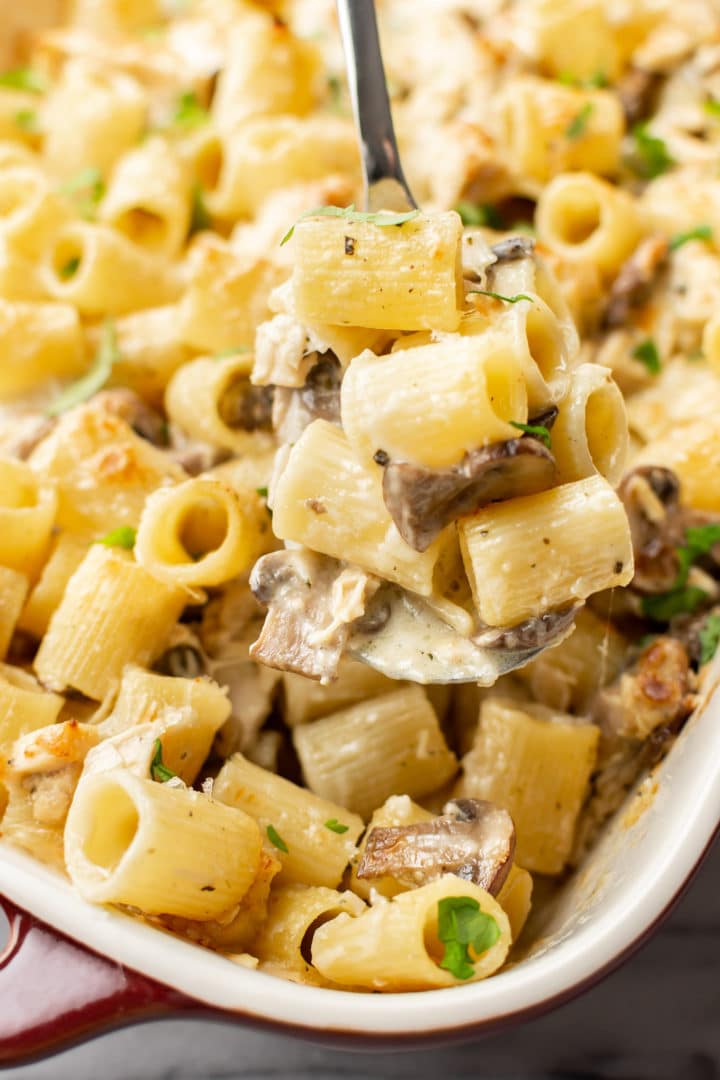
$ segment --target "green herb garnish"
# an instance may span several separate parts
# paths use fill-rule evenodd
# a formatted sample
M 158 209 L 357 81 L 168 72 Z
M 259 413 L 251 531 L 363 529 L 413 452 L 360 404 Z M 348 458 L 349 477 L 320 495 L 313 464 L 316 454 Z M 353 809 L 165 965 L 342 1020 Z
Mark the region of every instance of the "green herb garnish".
M 514 304 L 524 300 L 533 302 L 533 298 L 526 294 L 517 294 L 512 296 L 508 296 L 487 290 L 469 290 L 467 295 L 476 294 L 483 295 L 505 303 Z
M 209 119 L 209 113 L 200 102 L 195 91 L 189 90 L 182 93 L 178 99 L 171 121 L 174 126 L 189 129 L 204 125 Z
M 342 835 L 349 830 L 349 826 L 346 825 L 339 822 L 334 817 L 324 823 L 325 827 L 335 833 Z
M 460 201 L 455 208 L 464 226 L 476 226 L 487 227 L 499 230 L 504 226 L 503 220 L 497 209 L 490 204 L 476 204 L 466 201 Z
M 602 71 L 598 70 L 585 79 L 575 76 L 572 72 L 566 71 L 560 72 L 557 77 L 558 81 L 567 86 L 582 87 L 593 89 L 606 88 L 609 84 L 609 80 L 606 74 Z
M 117 346 L 116 331 L 113 320 L 107 320 L 104 324 L 100 344 L 95 359 L 86 374 L 63 390 L 47 410 L 48 416 L 57 416 L 85 401 L 99 391 L 106 383 L 111 373 L 113 366 L 120 358 Z
M 712 241 L 713 237 L 712 227 L 708 224 L 701 224 L 686 232 L 677 234 L 670 239 L 668 243 L 668 249 L 671 251 L 676 251 L 688 242 L 695 240 Z
M 47 83 L 40 73 L 30 67 L 22 67 L 0 73 L 0 87 L 19 90 L 31 93 L 42 94 L 47 91 Z
M 659 374 L 661 370 L 661 365 L 658 351 L 653 339 L 646 339 L 635 347 L 632 352 L 632 357 L 642 362 L 650 374 Z
M 700 664 L 705 664 L 712 660 L 720 643 L 720 614 L 710 614 L 699 632 L 699 640 L 701 649 L 700 660 Z
M 634 154 L 628 163 L 635 173 L 645 179 L 653 179 L 667 170 L 676 163 L 668 150 L 664 140 L 652 134 L 644 122 L 634 127 L 632 133 L 635 143 Z
M 15 125 L 22 131 L 29 133 L 35 133 L 39 130 L 37 114 L 34 110 L 25 109 L 17 112 L 14 117 Z
M 268 495 L 268 487 L 264 486 L 256 487 L 256 492 L 261 498 L 267 499 Z
M 288 848 L 286 844 L 272 825 L 268 825 L 266 831 L 268 838 L 273 846 L 284 853 L 288 853 Z
M 709 115 L 720 119 L 720 99 L 712 98 L 712 97 L 703 102 L 703 110 Z
M 93 217 L 97 207 L 105 192 L 105 184 L 101 171 L 96 167 L 88 167 L 79 172 L 60 185 L 59 189 L 61 193 L 72 197 L 80 213 L 87 218 Z
M 540 439 L 549 450 L 551 447 L 551 435 L 549 429 L 543 425 L 537 425 L 525 424 L 518 422 L 510 421 L 510 425 L 526 434 Z
M 152 780 L 164 783 L 175 777 L 177 774 L 164 765 L 162 758 L 162 745 L 159 738 L 154 740 L 153 751 L 154 751 L 150 766 L 150 774 Z
M 210 228 L 212 223 L 210 214 L 205 203 L 204 192 L 201 183 L 197 182 L 193 185 L 191 196 L 191 217 L 188 235 L 191 237 L 196 233 Z
M 292 236 L 298 222 L 307 218 L 318 216 L 337 217 L 356 222 L 365 222 L 382 227 L 399 226 L 417 217 L 420 213 L 418 209 L 402 213 L 380 212 L 362 212 L 356 210 L 353 203 L 347 207 L 325 206 L 308 211 L 300 216 L 297 221 L 282 238 L 280 245 L 284 245 Z
M 73 256 L 64 264 L 59 268 L 58 273 L 59 277 L 63 280 L 68 280 L 76 274 L 80 266 L 81 262 L 80 256 Z
M 95 542 L 110 547 L 120 547 L 129 550 L 133 550 L 136 539 L 136 529 L 130 526 L 119 526 Z
M 594 104 L 588 101 L 584 103 L 576 115 L 571 120 L 568 124 L 564 133 L 566 138 L 572 141 L 580 139 L 585 133 L 590 118 L 594 110 Z
M 713 547 L 720 542 L 720 524 L 713 523 L 703 526 L 687 527 L 685 535 L 685 544 L 677 549 L 679 568 L 673 588 L 664 594 L 642 597 L 642 614 L 659 622 L 669 622 L 674 615 L 688 612 L 692 614 L 707 598 L 708 594 L 701 588 L 687 584 L 690 569 L 697 560 L 710 552 Z
M 501 935 L 500 929 L 494 917 L 483 912 L 477 900 L 469 896 L 445 897 L 438 902 L 438 937 L 444 946 L 444 953 L 439 966 L 453 974 L 456 978 L 466 980 L 475 973 L 469 950 L 471 946 L 476 956 L 488 950 L 498 941 Z

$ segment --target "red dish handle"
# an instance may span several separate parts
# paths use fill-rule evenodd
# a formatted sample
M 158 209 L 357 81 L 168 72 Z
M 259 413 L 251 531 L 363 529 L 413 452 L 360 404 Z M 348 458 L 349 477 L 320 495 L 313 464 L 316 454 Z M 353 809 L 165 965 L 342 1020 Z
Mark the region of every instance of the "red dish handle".
M 0 904 L 10 922 L 10 934 L 7 946 L 0 954 L 0 1068 L 61 1049 L 68 1044 L 110 1028 L 145 1019 L 191 1010 L 199 1015 L 218 1015 L 215 1010 L 201 1005 L 181 993 L 100 956 L 56 931 L 0 896 Z

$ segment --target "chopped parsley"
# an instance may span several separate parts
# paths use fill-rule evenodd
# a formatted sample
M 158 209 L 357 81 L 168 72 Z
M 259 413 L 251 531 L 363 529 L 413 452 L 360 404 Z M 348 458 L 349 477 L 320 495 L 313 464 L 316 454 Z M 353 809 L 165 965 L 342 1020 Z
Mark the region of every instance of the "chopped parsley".
M 574 142 L 584 136 L 589 121 L 594 109 L 594 104 L 588 101 L 584 103 L 576 115 L 571 120 L 568 124 L 564 133 L 566 138 Z
M 327 829 L 341 835 L 349 830 L 349 826 L 341 823 L 335 818 L 332 818 L 327 821 L 324 824 Z
M 710 614 L 699 632 L 699 640 L 701 649 L 700 660 L 700 664 L 706 664 L 714 657 L 720 642 L 720 614 Z
M 191 237 L 196 233 L 210 228 L 212 223 L 210 214 L 206 206 L 203 187 L 198 181 L 193 185 L 191 197 L 191 216 L 188 235 Z
M 575 76 L 572 72 L 566 71 L 560 72 L 557 77 L 558 81 L 564 85 L 576 87 L 584 87 L 590 89 L 598 89 L 607 87 L 609 84 L 609 80 L 606 74 L 602 70 L 598 70 L 585 79 Z
M 703 102 L 703 110 L 709 115 L 720 119 L 720 100 L 712 97 Z
M 63 280 L 68 280 L 76 274 L 80 266 L 81 262 L 80 256 L 76 255 L 67 260 L 58 270 L 59 277 Z
M 150 774 L 152 780 L 164 783 L 178 775 L 170 769 L 163 763 L 162 756 L 162 745 L 159 738 L 154 740 L 153 749 L 153 755 L 150 766 Z
M 340 115 L 344 115 L 348 112 L 344 102 L 343 84 L 341 79 L 338 75 L 332 74 L 327 77 L 327 86 L 329 101 L 329 105 L 332 111 Z
M 628 163 L 631 169 L 639 176 L 644 179 L 652 179 L 667 171 L 675 162 L 668 150 L 664 140 L 652 134 L 645 123 L 635 125 L 632 134 L 635 144 L 633 153 Z
M 632 352 L 632 357 L 643 363 L 649 373 L 655 375 L 660 373 L 661 369 L 661 365 L 658 350 L 656 345 L 652 339 L 646 339 L 635 347 Z
M 96 209 L 105 192 L 105 183 L 101 171 L 96 167 L 88 167 L 79 172 L 60 185 L 60 192 L 71 197 L 76 205 L 79 213 L 84 217 L 89 218 L 94 217 Z
M 503 228 L 504 224 L 502 217 L 496 208 L 490 204 L 477 204 L 466 201 L 460 201 L 455 208 L 464 226 L 482 226 L 499 230 Z
M 17 128 L 26 133 L 35 133 L 39 130 L 37 114 L 34 110 L 25 109 L 17 112 L 14 117 L 14 121 Z
M 104 386 L 110 376 L 113 366 L 121 358 L 117 346 L 116 330 L 113 320 L 108 319 L 104 324 L 100 344 L 95 358 L 89 370 L 79 379 L 65 388 L 47 410 L 48 416 L 57 416 L 90 398 Z
M 136 539 L 136 529 L 130 526 L 120 526 L 112 530 L 103 537 L 98 539 L 96 542 L 109 547 L 120 547 L 129 550 L 133 550 Z
M 549 450 L 551 447 L 551 435 L 549 429 L 543 425 L 524 424 L 519 422 L 510 421 L 510 425 L 526 434 L 540 439 Z
M 354 204 L 350 204 L 348 207 L 324 206 L 308 211 L 300 216 L 297 222 L 289 229 L 280 242 L 281 246 L 291 239 L 298 222 L 307 218 L 319 216 L 338 217 L 349 221 L 370 223 L 380 227 L 399 226 L 419 216 L 420 211 L 416 209 L 403 213 L 381 212 L 364 212 L 356 210 Z
M 274 847 L 284 853 L 288 853 L 289 850 L 286 844 L 272 824 L 267 826 L 266 832 L 269 840 Z
M 439 966 L 453 974 L 456 978 L 466 980 L 475 973 L 469 950 L 471 946 L 476 956 L 488 950 L 498 941 L 501 935 L 500 929 L 494 917 L 483 912 L 477 900 L 470 896 L 445 897 L 438 902 L 438 937 L 444 946 L 444 953 Z
M 201 104 L 194 90 L 184 91 L 179 97 L 171 121 L 172 125 L 186 129 L 194 128 L 205 124 L 209 119 L 209 113 Z
M 31 93 L 42 94 L 47 91 L 47 83 L 40 73 L 29 67 L 21 67 L 0 73 L 0 87 L 19 90 Z
M 685 544 L 677 549 L 679 568 L 673 588 L 666 593 L 642 598 L 642 613 L 657 622 L 669 622 L 674 615 L 685 613 L 692 613 L 707 600 L 708 594 L 701 588 L 687 584 L 690 569 L 697 560 L 710 552 L 713 547 L 720 542 L 720 524 L 712 523 L 703 526 L 687 527 L 685 535 Z
M 524 300 L 533 302 L 533 298 L 526 294 L 516 294 L 512 296 L 508 296 L 487 290 L 469 290 L 468 295 L 475 294 L 487 296 L 501 302 L 510 304 L 514 304 Z
M 701 224 L 686 232 L 677 234 L 670 239 L 668 243 L 668 247 L 670 251 L 676 251 L 688 242 L 695 240 L 712 241 L 713 237 L 712 227 L 708 224 Z

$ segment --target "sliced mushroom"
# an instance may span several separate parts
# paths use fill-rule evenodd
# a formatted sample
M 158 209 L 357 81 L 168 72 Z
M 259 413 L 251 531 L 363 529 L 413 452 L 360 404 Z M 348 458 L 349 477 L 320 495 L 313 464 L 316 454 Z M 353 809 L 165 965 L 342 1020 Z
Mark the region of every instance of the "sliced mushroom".
M 156 662 L 154 666 L 159 673 L 170 676 L 191 679 L 204 675 L 206 671 L 205 660 L 200 650 L 189 643 L 182 643 L 169 647 Z
M 498 262 L 507 261 L 513 261 L 524 258 L 530 257 L 534 254 L 535 248 L 535 239 L 529 236 L 511 236 L 491 246 L 491 250 L 495 255 Z
M 547 648 L 552 642 L 553 638 L 562 638 L 572 623 L 581 605 L 572 605 L 560 610 L 546 612 L 511 627 L 490 627 L 473 636 L 473 642 L 483 648 L 497 648 L 512 651 Z
M 122 419 L 141 437 L 159 447 L 168 447 L 168 425 L 162 415 L 149 406 L 137 393 L 125 387 L 102 391 L 95 396 L 94 401 L 103 407 L 106 412 Z
M 383 495 L 385 504 L 398 530 L 405 541 L 417 551 L 425 551 L 442 529 L 458 517 L 473 512 L 490 502 L 534 493 L 549 488 L 556 480 L 556 466 L 553 454 L 538 440 L 529 436 L 494 444 L 469 452 L 459 465 L 441 469 L 431 469 L 402 462 L 390 462 L 386 465 L 383 478 Z
M 449 872 L 478 885 L 494 895 L 499 892 L 511 868 L 515 846 L 515 831 L 512 819 L 506 811 L 489 802 L 472 799 L 457 799 L 446 804 L 441 815 L 427 822 L 404 826 L 375 828 L 370 831 L 365 850 L 357 869 L 357 877 L 368 880 L 389 875 L 408 887 L 419 887 Z
M 653 107 L 656 95 L 663 78 L 661 74 L 632 66 L 623 76 L 617 85 L 616 90 L 626 118 L 628 125 L 634 125 L 645 119 L 654 111 Z
M 340 392 L 343 370 L 339 362 L 331 352 L 323 356 L 309 371 L 305 384 L 299 388 L 276 388 L 272 419 L 273 426 L 281 442 L 295 442 L 310 423 L 317 418 L 336 423 L 340 423 Z
M 669 591 L 676 584 L 680 567 L 678 548 L 684 544 L 687 528 L 720 521 L 720 516 L 681 506 L 680 498 L 680 482 L 672 470 L 659 466 L 640 466 L 627 473 L 619 486 L 618 493 L 625 506 L 631 531 L 636 570 L 630 587 L 641 594 L 659 594 Z M 709 557 L 716 565 L 720 564 L 720 551 L 715 547 Z
M 355 567 L 345 566 L 337 560 L 303 549 L 294 549 L 274 552 L 264 556 L 256 563 L 250 578 L 250 586 L 256 598 L 269 608 L 259 638 L 250 648 L 250 658 L 268 666 L 294 672 L 327 682 L 336 677 L 338 664 L 348 638 L 351 624 L 363 615 L 367 601 L 379 585 L 379 581 Z
M 668 249 L 668 242 L 666 237 L 656 234 L 642 240 L 631 256 L 621 267 L 612 285 L 603 318 L 603 326 L 608 329 L 624 326 L 630 318 L 633 309 L 642 306 L 649 298 L 653 288 L 667 261 Z
M 248 379 L 243 377 L 233 380 L 223 394 L 218 404 L 218 412 L 223 422 L 232 429 L 240 429 L 250 432 L 262 430 L 269 431 L 272 427 L 272 413 L 274 388 L 270 386 L 255 386 Z

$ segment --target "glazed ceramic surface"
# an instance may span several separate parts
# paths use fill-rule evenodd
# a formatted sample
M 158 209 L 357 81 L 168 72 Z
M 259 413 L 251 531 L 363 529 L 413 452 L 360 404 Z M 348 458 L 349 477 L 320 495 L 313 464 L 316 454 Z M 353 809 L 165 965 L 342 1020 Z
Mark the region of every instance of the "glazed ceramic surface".
M 720 819 L 720 691 L 710 692 L 720 673 L 716 667 L 707 683 L 707 696 L 664 763 L 628 799 L 588 861 L 549 904 L 522 959 L 488 981 L 441 991 L 387 995 L 366 995 L 302 986 L 248 969 L 113 910 L 83 903 L 65 880 L 22 853 L 0 843 L 0 893 L 60 932 L 118 963 L 207 1006 L 239 1013 L 248 1020 L 291 1026 L 310 1035 L 409 1038 L 473 1031 L 525 1016 L 573 995 L 613 967 L 648 934 L 683 888 L 706 851 Z

